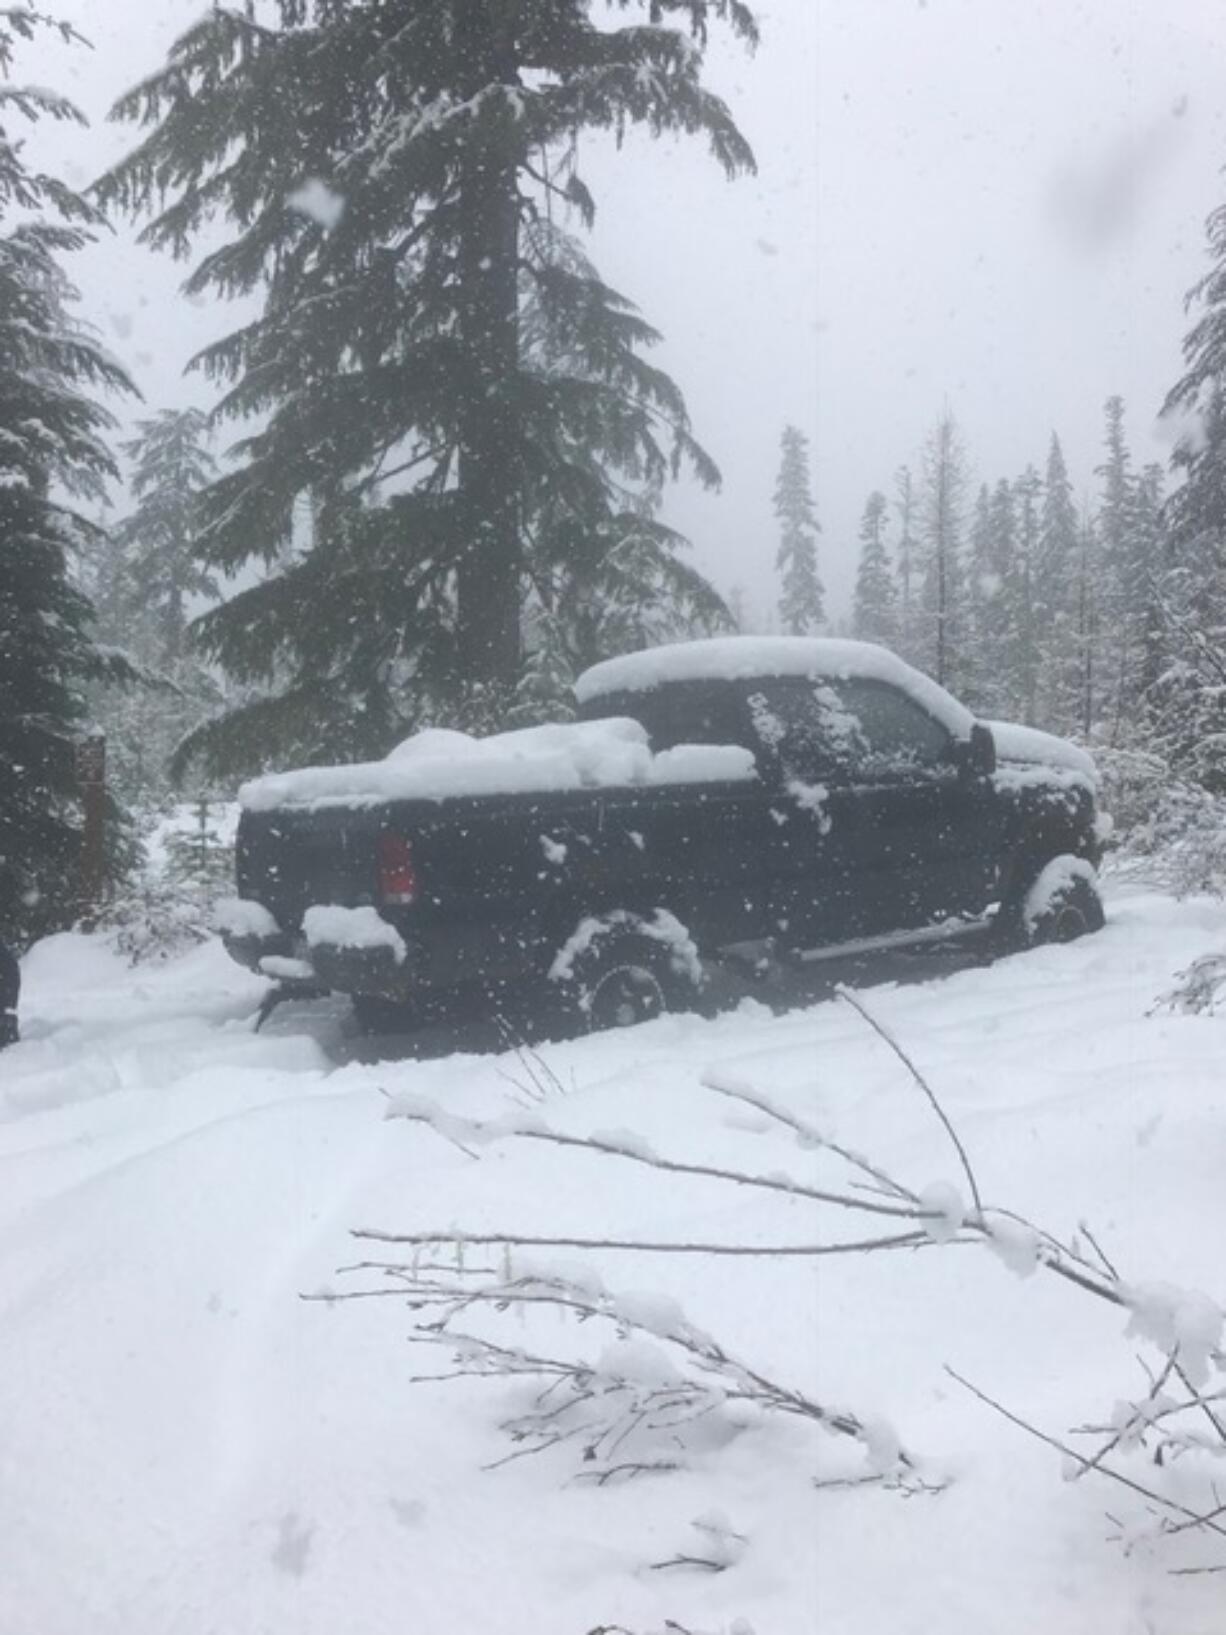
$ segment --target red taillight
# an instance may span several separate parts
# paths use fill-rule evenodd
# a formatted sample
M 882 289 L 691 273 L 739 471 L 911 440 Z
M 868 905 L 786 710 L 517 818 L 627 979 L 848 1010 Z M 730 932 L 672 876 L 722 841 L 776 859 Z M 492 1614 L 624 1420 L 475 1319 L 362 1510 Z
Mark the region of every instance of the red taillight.
M 380 834 L 378 846 L 379 872 L 379 896 L 385 904 L 410 905 L 417 899 L 419 884 L 410 844 L 403 836 L 386 831 Z

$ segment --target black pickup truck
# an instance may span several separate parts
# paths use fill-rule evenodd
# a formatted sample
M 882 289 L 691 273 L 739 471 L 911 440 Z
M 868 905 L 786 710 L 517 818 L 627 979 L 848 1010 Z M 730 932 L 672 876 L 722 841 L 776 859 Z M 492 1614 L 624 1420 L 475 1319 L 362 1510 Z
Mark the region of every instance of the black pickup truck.
M 1072 938 L 1104 923 L 1094 875 L 1100 852 L 1093 762 L 1073 745 L 1026 728 L 981 723 L 934 683 L 879 647 L 817 638 L 741 638 L 690 642 L 607 661 L 578 679 L 578 721 L 480 740 L 438 730 L 418 734 L 381 763 L 274 774 L 244 786 L 237 855 L 238 897 L 223 910 L 225 943 L 236 960 L 286 983 L 350 993 L 361 1016 L 404 1020 L 443 998 L 530 992 L 558 997 L 596 1028 L 700 1004 L 707 976 L 721 967 L 745 972 L 982 930 L 1007 948 Z

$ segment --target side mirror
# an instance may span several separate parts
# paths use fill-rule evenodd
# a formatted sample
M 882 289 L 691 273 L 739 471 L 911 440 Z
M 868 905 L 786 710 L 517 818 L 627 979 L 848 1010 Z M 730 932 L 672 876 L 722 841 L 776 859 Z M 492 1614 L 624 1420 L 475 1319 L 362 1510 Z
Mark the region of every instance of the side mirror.
M 965 747 L 964 768 L 973 776 L 986 776 L 992 774 L 997 769 L 997 755 L 994 737 L 990 729 L 981 722 L 976 721 L 972 726 L 969 740 Z

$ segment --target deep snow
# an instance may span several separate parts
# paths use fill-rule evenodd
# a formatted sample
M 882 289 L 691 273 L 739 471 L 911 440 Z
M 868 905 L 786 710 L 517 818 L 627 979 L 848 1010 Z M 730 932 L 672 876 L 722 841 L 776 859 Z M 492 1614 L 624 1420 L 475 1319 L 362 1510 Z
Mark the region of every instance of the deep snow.
M 250 1028 L 265 984 L 229 963 L 215 942 L 163 968 L 130 970 L 102 944 L 64 936 L 39 945 L 25 962 L 24 1043 L 0 1057 L 0 1629 L 13 1635 L 580 1635 L 599 1625 L 781 1635 L 1219 1635 L 1226 1624 L 1222 1578 L 1170 1576 L 1169 1568 L 1213 1559 L 1208 1540 L 1124 1554 L 1108 1517 L 1144 1521 L 1143 1505 L 1093 1478 L 1063 1483 L 1058 1457 L 994 1416 L 949 1381 L 946 1363 L 1057 1435 L 1104 1414 L 1143 1384 L 1122 1316 L 1041 1275 L 1018 1279 L 989 1252 L 958 1246 L 872 1260 L 774 1263 L 598 1257 L 609 1286 L 668 1297 L 759 1367 L 888 1426 L 955 1480 L 939 1497 L 812 1487 L 812 1477 L 848 1467 L 844 1451 L 793 1423 L 755 1423 L 683 1473 L 598 1489 L 574 1483 L 575 1461 L 563 1451 L 482 1470 L 509 1450 L 498 1427 L 515 1389 L 496 1381 L 410 1386 L 408 1376 L 437 1360 L 405 1345 L 411 1318 L 398 1300 L 304 1303 L 359 1254 L 350 1226 L 779 1238 L 818 1230 L 807 1208 L 654 1173 L 640 1165 L 506 1141 L 471 1159 L 421 1126 L 384 1120 L 385 1093 L 423 1097 L 469 1119 L 511 1111 L 515 1058 L 466 1054 L 430 1061 L 359 1061 L 330 1002 L 282 1009 L 259 1037 Z M 1120 896 L 1103 935 L 910 986 L 877 986 L 863 996 L 931 1074 L 989 1197 L 1065 1234 L 1086 1218 L 1130 1280 L 1226 1292 L 1220 1247 L 1226 1216 L 1223 1020 L 1146 1013 L 1179 968 L 1226 940 L 1220 904 Z M 752 1004 L 714 1021 L 669 1017 L 639 1029 L 542 1048 L 567 1093 L 543 1109 L 555 1129 L 627 1132 L 661 1153 L 803 1174 L 811 1156 L 701 1087 L 712 1066 L 805 1113 L 922 1188 L 961 1185 L 949 1143 L 886 1049 L 847 1006 L 832 1000 L 779 1018 Z M 717 1534 L 731 1562 L 721 1574 L 652 1568 Z

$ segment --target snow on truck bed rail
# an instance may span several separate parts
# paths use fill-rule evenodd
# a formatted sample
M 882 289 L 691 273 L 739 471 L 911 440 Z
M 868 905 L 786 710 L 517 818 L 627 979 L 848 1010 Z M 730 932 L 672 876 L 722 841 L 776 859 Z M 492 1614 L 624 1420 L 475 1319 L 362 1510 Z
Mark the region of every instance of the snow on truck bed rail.
M 302 769 L 263 777 L 244 784 L 238 797 L 245 810 L 257 811 L 289 806 L 312 809 L 334 806 L 370 806 L 398 800 L 440 800 L 450 797 L 747 780 L 757 776 L 752 752 L 737 746 L 682 745 L 653 755 L 644 726 L 625 717 L 598 721 L 547 725 L 480 738 L 452 730 L 430 729 L 411 736 L 380 762 Z
M 885 682 L 902 689 L 958 738 L 968 738 L 975 717 L 938 684 L 884 648 L 868 643 L 839 639 L 783 636 L 731 636 L 666 645 L 608 660 L 585 671 L 576 681 L 574 691 L 581 705 L 614 693 L 648 690 L 666 682 L 705 680 L 738 680 L 793 676 L 833 679 L 860 678 Z

